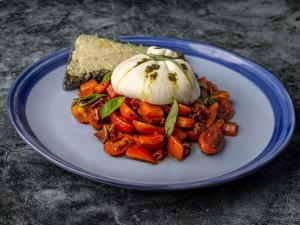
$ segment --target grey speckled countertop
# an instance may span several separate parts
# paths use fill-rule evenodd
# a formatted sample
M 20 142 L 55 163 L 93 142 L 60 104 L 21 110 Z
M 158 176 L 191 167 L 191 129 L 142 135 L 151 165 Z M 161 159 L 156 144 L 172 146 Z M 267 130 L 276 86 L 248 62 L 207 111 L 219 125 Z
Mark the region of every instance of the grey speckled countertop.
M 300 224 L 300 125 L 296 126 L 295 133 L 287 149 L 272 163 L 258 172 L 241 180 L 229 184 L 207 189 L 177 192 L 141 192 L 117 188 L 90 181 L 67 172 L 51 164 L 26 145 L 11 126 L 7 116 L 6 101 L 8 89 L 17 76 L 24 68 L 44 55 L 62 48 L 71 46 L 74 38 L 81 33 L 98 34 L 107 37 L 115 37 L 119 35 L 160 35 L 197 40 L 224 48 L 250 58 L 274 72 L 287 88 L 293 99 L 298 121 L 300 117 L 300 4 L 298 0 L 280 1 L 263 0 L 245 1 L 160 1 L 146 1 L 142 3 L 127 1 L 107 0 L 96 3 L 92 1 L 6 1 L 0 0 L 0 7 L 0 221 L 1 225 L 49 224 L 53 225 L 60 224 L 72 225 L 83 224 L 162 224 L 285 224 Z

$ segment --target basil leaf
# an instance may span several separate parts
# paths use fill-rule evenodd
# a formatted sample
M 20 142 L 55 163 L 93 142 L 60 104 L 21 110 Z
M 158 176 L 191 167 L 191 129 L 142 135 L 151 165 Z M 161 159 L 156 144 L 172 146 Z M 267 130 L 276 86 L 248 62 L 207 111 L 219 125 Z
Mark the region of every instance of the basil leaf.
M 178 114 L 178 104 L 175 98 L 174 100 L 169 113 L 168 114 L 165 124 L 165 132 L 167 137 L 169 137 L 172 133 L 173 132 L 176 121 Z
M 108 116 L 117 109 L 119 108 L 125 99 L 125 97 L 124 96 L 120 96 L 111 99 L 106 102 L 105 103 L 100 109 L 99 111 L 99 115 L 102 119 Z
M 103 82 L 110 81 L 111 79 L 112 72 L 110 71 L 108 72 L 103 76 L 102 81 Z
M 78 103 L 79 106 L 84 106 L 93 102 L 94 102 L 100 98 L 104 96 L 106 96 L 106 94 L 92 94 L 85 96 L 86 97 L 80 99 L 80 98 L 75 99 L 74 98 L 73 103 Z

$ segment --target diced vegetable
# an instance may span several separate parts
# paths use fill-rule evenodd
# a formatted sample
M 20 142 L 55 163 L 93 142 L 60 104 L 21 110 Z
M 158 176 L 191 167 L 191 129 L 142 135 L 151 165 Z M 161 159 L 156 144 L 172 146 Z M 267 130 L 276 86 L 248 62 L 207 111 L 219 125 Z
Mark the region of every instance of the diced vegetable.
M 195 122 L 195 120 L 191 118 L 185 117 L 178 117 L 176 121 L 176 125 L 175 126 L 183 128 L 192 128 L 194 126 Z
M 107 87 L 109 86 L 110 82 L 108 81 L 102 81 L 102 82 L 98 84 L 94 87 L 94 91 L 99 94 L 101 94 L 105 92 Z
M 98 84 L 96 80 L 90 80 L 86 82 L 81 84 L 80 87 L 80 95 L 79 93 L 80 98 L 82 98 L 90 94 L 94 93 L 94 89 L 97 84 Z
M 129 158 L 137 160 L 139 160 L 147 162 L 154 164 L 156 163 L 156 161 L 153 157 L 152 155 L 145 147 L 134 144 L 133 144 L 129 146 L 126 152 L 126 156 Z
M 71 106 L 71 110 L 72 114 L 76 119 L 79 123 L 88 123 L 88 113 L 85 107 L 83 106 L 79 106 L 78 104 L 74 104 Z
M 164 117 L 164 113 L 163 109 L 159 106 L 157 105 L 153 105 L 145 102 L 141 102 L 140 108 L 139 108 L 138 112 L 142 117 L 151 119 L 154 118 L 162 118 Z
M 133 138 L 134 142 L 139 145 L 141 145 L 145 147 L 150 149 L 154 149 L 161 148 L 163 145 L 164 136 L 160 134 L 154 134 L 152 135 L 134 135 Z
M 106 142 L 104 145 L 104 151 L 110 155 L 113 156 L 117 156 L 124 155 L 127 150 L 129 145 L 131 144 L 132 140 L 131 136 L 127 135 L 121 139 L 115 142 L 111 141 Z
M 118 95 L 114 90 L 112 86 L 112 84 L 110 84 L 106 89 L 106 90 L 108 94 L 111 98 L 117 97 Z
M 220 102 L 217 113 L 217 117 L 221 119 L 228 120 L 232 117 L 234 113 L 232 105 L 229 101 L 222 101 L 224 102 Z
M 141 122 L 136 120 L 133 120 L 133 125 L 138 132 L 144 134 L 154 134 L 156 133 L 160 134 L 164 134 L 165 130 L 163 127 L 154 126 L 150 124 Z
M 215 103 L 211 105 L 210 105 L 208 109 L 208 113 L 206 121 L 206 127 L 210 127 L 215 121 L 217 116 L 218 104 L 219 103 Z
M 173 136 L 175 136 L 180 140 L 184 140 L 187 136 L 187 132 L 182 129 L 178 127 L 175 127 L 172 133 Z
M 224 101 L 228 101 L 230 100 L 230 96 L 229 92 L 225 91 L 215 91 L 214 90 L 213 95 L 219 102 Z
M 222 129 L 224 135 L 229 136 L 236 136 L 238 132 L 238 125 L 234 122 L 225 122 Z
M 116 129 L 122 132 L 126 133 L 130 133 L 134 131 L 134 126 L 128 121 L 116 112 L 112 112 L 110 116 L 110 122 L 114 125 L 115 129 Z
M 183 160 L 184 152 L 184 147 L 179 139 L 175 136 L 171 135 L 167 140 L 167 150 L 170 156 L 174 158 L 175 159 L 179 160 Z
M 191 108 L 187 106 L 182 104 L 178 104 L 178 114 L 181 116 L 189 115 L 192 111 L 192 110 Z
M 160 148 L 154 151 L 153 152 L 152 157 L 153 155 L 153 158 L 159 161 L 163 159 L 165 157 L 163 148 Z
M 224 136 L 220 128 L 216 127 L 217 126 L 213 126 L 209 128 L 206 131 L 201 134 L 198 140 L 198 142 L 199 146 L 202 151 L 203 152 L 209 155 L 212 155 L 217 153 L 224 149 Z
M 137 119 L 138 116 L 137 115 L 134 111 L 134 110 L 130 108 L 127 104 L 123 102 L 121 106 L 120 107 L 120 113 L 125 119 L 129 120 L 133 120 Z

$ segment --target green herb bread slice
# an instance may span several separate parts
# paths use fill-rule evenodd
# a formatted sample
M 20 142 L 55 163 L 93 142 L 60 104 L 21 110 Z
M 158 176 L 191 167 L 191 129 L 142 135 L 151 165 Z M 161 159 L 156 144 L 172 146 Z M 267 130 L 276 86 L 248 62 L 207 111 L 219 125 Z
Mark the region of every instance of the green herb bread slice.
M 95 79 L 100 80 L 104 74 L 108 71 L 112 71 L 116 66 L 124 60 L 136 54 L 136 51 L 141 52 L 146 52 L 146 47 L 140 46 L 136 46 L 133 50 L 131 45 L 117 42 L 112 40 L 96 37 L 98 36 L 88 35 L 82 34 L 76 39 L 68 61 L 64 78 L 64 82 L 63 86 L 65 90 L 70 90 L 79 88 L 80 84 L 86 81 L 91 79 Z

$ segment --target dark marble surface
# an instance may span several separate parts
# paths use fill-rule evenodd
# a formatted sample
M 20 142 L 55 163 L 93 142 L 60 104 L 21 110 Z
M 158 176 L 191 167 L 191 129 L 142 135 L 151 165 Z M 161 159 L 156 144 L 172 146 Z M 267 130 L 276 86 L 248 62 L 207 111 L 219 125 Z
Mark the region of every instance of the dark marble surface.
M 269 0 L 259 1 L 171 1 L 167 3 L 156 1 L 142 3 L 127 1 L 112 1 L 108 0 L 96 3 L 92 1 L 6 1 L 0 0 L 0 221 L 0 225 L 43 224 L 127 224 L 296 224 L 300 223 L 300 125 L 296 126 L 295 133 L 287 149 L 272 163 L 258 172 L 241 180 L 225 185 L 208 189 L 177 192 L 141 192 L 117 188 L 93 182 L 69 173 L 51 164 L 28 147 L 17 134 L 8 121 L 6 109 L 6 98 L 8 90 L 13 81 L 24 68 L 39 58 L 51 52 L 71 45 L 74 38 L 81 33 L 98 34 L 107 37 L 115 37 L 119 35 L 162 35 L 197 40 L 230 50 L 252 59 L 274 72 L 287 88 L 293 99 L 296 113 L 300 118 L 300 1 L 273 1 Z

